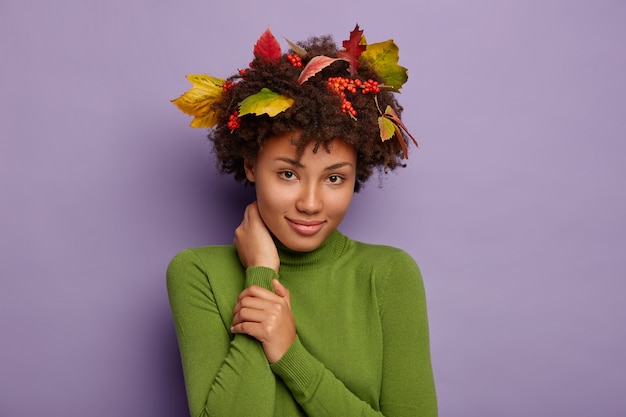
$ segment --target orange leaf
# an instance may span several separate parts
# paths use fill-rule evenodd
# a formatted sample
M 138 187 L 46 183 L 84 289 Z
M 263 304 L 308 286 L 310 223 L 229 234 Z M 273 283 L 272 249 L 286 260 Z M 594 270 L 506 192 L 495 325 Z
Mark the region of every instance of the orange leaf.
M 254 56 L 265 58 L 265 61 L 277 63 L 279 62 L 282 56 L 282 52 L 279 44 L 277 40 L 268 28 L 261 36 L 257 41 L 254 47 Z
M 340 58 L 333 58 L 326 56 L 320 55 L 312 58 L 302 71 L 298 79 L 298 85 L 302 84 L 310 78 L 334 62 L 342 59 Z

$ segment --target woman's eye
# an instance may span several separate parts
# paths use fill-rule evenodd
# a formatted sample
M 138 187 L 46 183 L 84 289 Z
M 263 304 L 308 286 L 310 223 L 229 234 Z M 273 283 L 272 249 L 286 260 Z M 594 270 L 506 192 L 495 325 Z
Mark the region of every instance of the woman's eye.
M 284 179 L 290 180 L 295 178 L 295 173 L 291 171 L 283 171 L 278 174 Z
M 332 184 L 340 184 L 343 182 L 344 178 L 338 175 L 332 175 L 328 177 L 328 182 Z

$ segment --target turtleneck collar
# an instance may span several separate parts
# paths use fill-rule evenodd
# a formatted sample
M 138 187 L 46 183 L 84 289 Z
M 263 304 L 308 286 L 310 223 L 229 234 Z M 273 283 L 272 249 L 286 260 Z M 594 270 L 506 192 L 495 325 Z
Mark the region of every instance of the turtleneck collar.
M 274 238 L 278 251 L 281 263 L 280 270 L 292 271 L 316 269 L 329 264 L 341 256 L 348 246 L 349 239 L 336 229 L 317 249 L 309 252 L 300 252 L 294 251 L 288 248 L 275 238 Z

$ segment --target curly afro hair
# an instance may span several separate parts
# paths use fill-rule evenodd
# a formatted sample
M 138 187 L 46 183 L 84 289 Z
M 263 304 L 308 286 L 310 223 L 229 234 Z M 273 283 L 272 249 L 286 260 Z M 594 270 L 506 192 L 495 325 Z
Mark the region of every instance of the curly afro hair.
M 328 89 L 328 77 L 349 77 L 347 62 L 339 59 L 300 85 L 296 82 L 303 68 L 292 65 L 285 53 L 277 64 L 257 56 L 250 64 L 249 68 L 228 79 L 231 84 L 225 91 L 222 99 L 212 105 L 218 116 L 216 125 L 209 133 L 209 138 L 213 143 L 219 171 L 233 175 L 237 181 L 247 181 L 244 169 L 244 159 L 255 159 L 263 142 L 270 137 L 291 131 L 300 130 L 299 138 L 294 140 L 294 144 L 301 154 L 311 140 L 315 142 L 314 152 L 321 147 L 328 150 L 328 144 L 336 137 L 354 146 L 357 152 L 357 171 L 355 188 L 357 192 L 372 174 L 374 169 L 386 172 L 402 165 L 403 151 L 397 139 L 382 142 L 378 123 L 379 111 L 390 105 L 399 116 L 403 110 L 390 91 L 381 88 L 374 100 L 374 94 L 346 93 L 357 114 L 355 119 L 342 111 L 342 99 Z M 273 117 L 266 115 L 244 115 L 239 120 L 239 127 L 232 130 L 228 122 L 242 100 L 259 92 L 263 87 L 294 99 L 293 106 Z M 303 67 L 315 56 L 337 57 L 337 47 L 330 35 L 312 38 L 297 44 L 308 52 L 302 60 Z M 371 79 L 382 83 L 381 77 L 364 63 L 360 64 L 357 76 L 363 81 Z

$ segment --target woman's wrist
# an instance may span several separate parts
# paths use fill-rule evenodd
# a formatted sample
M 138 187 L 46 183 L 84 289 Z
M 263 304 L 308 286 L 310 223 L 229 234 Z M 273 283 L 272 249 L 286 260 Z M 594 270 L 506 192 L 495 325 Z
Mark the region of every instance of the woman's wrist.
M 256 285 L 269 290 L 273 290 L 272 283 L 272 279 L 278 279 L 279 277 L 278 273 L 272 268 L 264 266 L 251 266 L 246 269 L 246 275 L 245 286 L 248 287 L 254 285 Z

